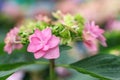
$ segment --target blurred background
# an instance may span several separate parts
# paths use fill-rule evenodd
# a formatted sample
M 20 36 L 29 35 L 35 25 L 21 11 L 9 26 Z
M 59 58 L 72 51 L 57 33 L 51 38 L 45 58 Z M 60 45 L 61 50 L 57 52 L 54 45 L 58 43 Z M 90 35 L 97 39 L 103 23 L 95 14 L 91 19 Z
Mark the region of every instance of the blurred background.
M 31 58 L 32 55 L 29 55 L 29 58 L 26 58 L 26 55 L 23 53 L 28 53 L 24 50 L 20 51 L 16 51 L 11 57 L 7 56 L 5 59 L 4 56 L 9 55 L 3 51 L 4 41 L 5 36 L 7 32 L 17 24 L 17 25 L 21 23 L 24 19 L 28 19 L 35 18 L 36 15 L 40 14 L 44 15 L 51 16 L 51 13 L 56 11 L 59 10 L 64 13 L 64 14 L 69 13 L 73 15 L 75 14 L 79 14 L 83 16 L 86 20 L 87 21 L 95 21 L 96 23 L 97 24 L 106 31 L 105 34 L 107 41 L 108 47 L 104 48 L 102 46 L 98 46 L 98 48 L 99 48 L 97 52 L 91 52 L 84 48 L 84 47 L 82 44 L 82 42 L 71 43 L 71 44 L 73 47 L 73 49 L 66 53 L 71 53 L 68 55 L 61 56 L 63 57 L 56 62 L 61 63 L 68 63 L 68 64 L 84 58 L 88 56 L 94 55 L 100 53 L 98 54 L 102 54 L 103 52 L 107 54 L 113 54 L 119 56 L 120 54 L 120 0 L 0 0 L 0 49 L 0 64 L 5 63 L 11 63 L 14 59 L 16 62 L 23 61 L 34 60 L 32 56 Z M 33 71 L 27 70 L 29 71 L 21 71 L 17 72 L 7 80 L 50 80 L 45 76 L 48 76 L 48 67 L 46 66 L 41 66 L 41 70 L 37 71 L 38 70 L 34 70 L 37 67 L 32 67 Z M 81 80 L 98 80 L 98 79 L 88 76 L 90 75 L 80 74 L 73 70 L 66 69 L 61 67 L 57 67 L 59 68 L 56 68 L 56 72 L 59 77 L 58 76 L 58 80 L 80 80 L 81 77 Z M 23 56 L 25 57 L 19 58 L 20 55 L 17 55 L 16 57 L 16 53 L 21 53 L 22 57 Z M 69 59 L 65 60 L 66 56 Z

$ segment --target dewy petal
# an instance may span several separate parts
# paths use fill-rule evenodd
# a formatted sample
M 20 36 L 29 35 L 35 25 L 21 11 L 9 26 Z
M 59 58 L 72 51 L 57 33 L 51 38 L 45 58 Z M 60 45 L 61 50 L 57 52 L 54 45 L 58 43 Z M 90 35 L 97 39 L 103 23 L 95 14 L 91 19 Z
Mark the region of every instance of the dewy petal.
M 50 38 L 51 38 L 52 34 L 51 29 L 49 28 L 47 28 L 42 31 L 43 39 L 45 43 L 45 45 Z
M 43 46 L 42 44 L 36 44 L 36 45 L 32 43 L 31 42 L 28 46 L 27 51 L 30 52 L 35 52 L 41 49 Z
M 61 40 L 57 37 L 53 35 L 49 41 L 48 42 L 49 47 L 52 48 L 53 48 L 59 45 L 60 41 Z
M 46 54 L 44 51 L 38 51 L 34 53 L 34 56 L 37 60 L 38 59 L 42 57 Z
M 59 47 L 55 47 L 55 48 L 50 49 L 47 51 L 46 52 L 46 53 L 43 57 L 47 59 L 54 59 L 59 58 L 60 54 L 59 51 Z

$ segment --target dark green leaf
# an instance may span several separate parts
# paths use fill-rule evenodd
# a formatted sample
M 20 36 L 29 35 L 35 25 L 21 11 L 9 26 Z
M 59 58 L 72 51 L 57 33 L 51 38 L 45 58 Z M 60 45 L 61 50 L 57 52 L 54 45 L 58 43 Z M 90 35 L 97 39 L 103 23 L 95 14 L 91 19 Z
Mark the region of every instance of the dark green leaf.
M 26 62 L 22 62 L 20 63 L 8 64 L 0 65 L 0 80 L 4 80 L 9 76 L 12 74 L 17 71 L 24 70 L 30 71 L 33 70 L 38 70 L 42 69 L 42 70 L 47 67 L 44 65 L 39 65 L 42 64 L 46 64 L 47 66 L 47 63 L 41 62 L 35 62 L 37 63 L 33 62 L 25 63 Z
M 112 50 L 114 52 L 115 51 L 120 52 L 120 44 L 119 46 L 120 42 L 120 32 L 118 31 L 114 31 L 112 32 L 107 32 L 105 35 L 107 42 L 106 40 L 107 44 L 107 47 L 100 46 L 100 51 L 99 49 L 100 52 L 98 53 L 106 53 L 104 52 L 108 53 L 112 53 Z M 114 35 L 113 36 L 113 34 L 114 34 Z
M 72 64 L 69 66 L 80 72 L 86 74 L 88 74 L 94 77 L 100 78 L 100 80 L 120 80 L 120 57 L 107 54 L 101 54 L 103 55 L 98 55 L 85 59 Z
M 72 48 L 72 47 L 64 45 L 61 45 L 60 48 L 60 56 L 57 60 L 56 58 L 56 63 L 61 64 L 70 64 L 77 61 L 79 60 L 74 57 L 76 56 L 71 56 L 72 54 L 71 55 L 70 51 Z

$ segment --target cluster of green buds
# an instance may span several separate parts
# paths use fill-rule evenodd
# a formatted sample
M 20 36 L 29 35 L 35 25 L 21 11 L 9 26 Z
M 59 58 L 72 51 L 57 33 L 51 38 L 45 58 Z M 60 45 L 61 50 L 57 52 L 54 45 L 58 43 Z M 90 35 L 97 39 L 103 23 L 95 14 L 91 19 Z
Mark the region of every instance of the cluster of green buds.
M 21 38 L 21 42 L 24 44 L 30 43 L 29 42 L 28 38 L 29 36 L 29 35 L 33 34 L 34 30 L 37 29 L 42 30 L 46 28 L 46 27 L 50 27 L 52 31 L 53 34 L 59 37 L 60 37 L 61 41 L 61 44 L 67 44 L 72 41 L 81 41 L 82 39 L 82 33 L 84 26 L 84 18 L 78 14 L 73 16 L 74 15 L 66 14 L 62 14 L 62 13 L 58 11 L 59 12 L 53 13 L 52 20 L 53 18 L 53 21 L 49 23 L 44 21 L 39 21 L 31 20 L 25 21 L 25 23 L 20 27 L 20 31 L 19 34 Z

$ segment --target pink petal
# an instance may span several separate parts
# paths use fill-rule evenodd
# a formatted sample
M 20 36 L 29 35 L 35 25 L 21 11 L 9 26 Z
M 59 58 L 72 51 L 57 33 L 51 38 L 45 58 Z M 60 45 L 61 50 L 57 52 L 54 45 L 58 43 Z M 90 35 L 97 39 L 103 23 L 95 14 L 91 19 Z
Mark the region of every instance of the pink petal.
M 47 59 L 54 59 L 59 58 L 60 55 L 59 51 L 59 47 L 54 47 L 56 48 L 53 48 L 47 51 L 45 55 L 43 57 Z
M 45 45 L 49 39 L 50 39 L 52 35 L 51 30 L 50 28 L 47 28 L 43 30 L 42 33 L 43 38 L 45 42 Z
M 104 47 L 107 47 L 106 40 L 104 36 L 101 35 L 97 38 Z
M 39 38 L 42 42 L 43 39 L 43 35 L 41 31 L 37 29 L 36 29 L 34 34 L 37 35 L 35 37 Z
M 16 49 L 20 49 L 24 46 L 21 44 L 16 44 L 14 45 Z
M 7 44 L 6 46 L 5 44 L 4 51 L 7 52 L 9 54 L 11 54 L 13 49 L 12 50 L 12 45 L 11 44 Z
M 49 45 L 45 45 L 42 50 L 45 51 L 47 51 L 49 49 Z
M 40 44 L 40 42 L 39 38 L 35 37 L 32 37 L 31 39 L 31 43 L 36 44 Z
M 93 20 L 91 23 L 91 26 L 95 26 L 95 22 Z
M 93 51 L 97 51 L 97 46 L 95 45 L 96 44 L 91 41 L 85 41 L 84 44 L 89 50 Z
M 38 51 L 34 53 L 34 56 L 37 60 L 38 59 L 42 57 L 46 54 L 44 51 Z
M 36 45 L 32 43 L 31 42 L 28 46 L 27 51 L 30 52 L 35 52 L 41 49 L 43 46 L 42 44 L 36 44 Z
M 57 37 L 53 35 L 49 41 L 48 42 L 49 47 L 52 48 L 57 47 L 55 46 L 59 45 L 60 41 L 61 40 Z
M 29 36 L 29 41 L 32 42 L 31 38 L 32 40 L 32 37 L 37 37 L 35 36 L 37 35 L 33 34 Z

